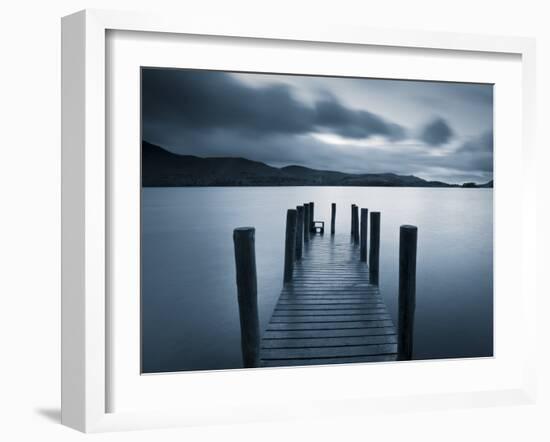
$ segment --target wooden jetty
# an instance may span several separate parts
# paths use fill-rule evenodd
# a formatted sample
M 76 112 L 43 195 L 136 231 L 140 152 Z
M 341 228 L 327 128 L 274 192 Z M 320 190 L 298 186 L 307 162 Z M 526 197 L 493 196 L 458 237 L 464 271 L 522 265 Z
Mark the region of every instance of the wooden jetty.
M 347 238 L 314 235 L 305 249 L 305 256 L 295 264 L 293 279 L 284 286 L 268 326 L 261 339 L 260 366 L 314 365 L 321 364 L 397 360 L 397 334 L 377 286 L 370 283 L 368 267 L 359 259 L 359 248 Z
M 312 203 L 288 210 L 286 221 L 284 278 L 282 291 L 268 325 L 262 336 L 258 330 L 254 244 L 254 228 L 237 228 L 234 235 L 239 307 L 240 312 L 243 360 L 245 367 L 265 367 L 315 365 L 341 363 L 388 361 L 412 359 L 416 276 L 416 252 L 417 230 L 415 226 L 400 226 L 399 299 L 398 329 L 394 325 L 379 290 L 380 212 L 371 212 L 369 262 L 372 266 L 367 266 L 367 210 L 362 208 L 360 230 L 358 206 L 352 205 L 352 239 L 343 235 L 333 235 L 335 204 L 332 205 L 331 235 L 316 234 Z M 239 250 L 247 251 L 245 256 L 240 256 Z

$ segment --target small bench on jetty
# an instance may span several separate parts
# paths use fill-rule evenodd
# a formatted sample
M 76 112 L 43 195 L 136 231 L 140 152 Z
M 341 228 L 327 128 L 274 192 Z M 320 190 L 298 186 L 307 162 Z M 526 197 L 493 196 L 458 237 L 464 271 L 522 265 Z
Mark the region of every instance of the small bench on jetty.
M 331 233 L 329 237 L 318 235 L 313 218 L 313 202 L 287 210 L 283 288 L 266 330 L 260 335 L 258 315 L 254 239 L 254 227 L 234 229 L 234 238 L 243 361 L 245 367 L 261 367 L 403 360 L 412 359 L 412 339 L 415 305 L 417 228 L 413 226 L 400 226 L 399 302 L 398 329 L 395 328 L 379 290 L 380 212 L 370 212 L 370 241 L 367 242 L 369 214 L 367 209 L 352 204 L 351 241 L 337 239 L 334 235 L 336 204 L 332 203 Z M 370 247 L 367 267 L 367 246 L 369 242 Z
M 296 210 L 300 211 L 302 207 L 304 211 L 304 219 L 297 219 L 297 225 L 304 225 L 304 234 L 309 225 L 309 233 L 317 233 L 324 234 L 325 225 L 325 221 L 318 221 L 314 220 L 314 202 L 310 202 L 301 206 L 297 206 Z M 309 235 L 303 239 L 307 242 L 309 239 Z M 300 255 L 295 258 L 300 259 Z
M 324 234 L 324 225 L 325 225 L 324 221 L 313 221 L 313 225 L 312 230 L 313 228 L 313 233 L 320 233 L 321 235 Z

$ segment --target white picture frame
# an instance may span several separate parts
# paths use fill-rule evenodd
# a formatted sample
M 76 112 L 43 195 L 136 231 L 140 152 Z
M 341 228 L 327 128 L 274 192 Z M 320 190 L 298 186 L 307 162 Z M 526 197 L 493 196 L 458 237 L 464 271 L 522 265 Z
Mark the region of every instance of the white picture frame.
M 300 417 L 366 413 L 374 409 L 392 411 L 414 408 L 460 407 L 510 403 L 528 403 L 534 400 L 536 387 L 534 360 L 536 302 L 535 267 L 535 179 L 530 170 L 534 169 L 535 42 L 525 38 L 367 29 L 338 26 L 325 27 L 312 24 L 299 28 L 278 24 L 271 27 L 252 23 L 217 23 L 198 20 L 193 17 L 163 17 L 134 13 L 88 10 L 62 18 L 62 360 L 62 423 L 85 432 L 192 425 L 222 422 L 243 422 Z M 381 48 L 428 49 L 471 52 L 481 56 L 485 53 L 510 54 L 521 57 L 521 152 L 522 164 L 521 212 L 517 214 L 521 246 L 519 267 L 523 315 L 518 319 L 525 335 L 534 339 L 525 340 L 526 351 L 521 356 L 522 372 L 505 386 L 486 390 L 477 388 L 459 393 L 446 391 L 443 387 L 428 394 L 380 396 L 374 401 L 372 397 L 338 397 L 338 392 L 322 400 L 311 401 L 308 407 L 299 407 L 294 403 L 255 407 L 251 399 L 224 403 L 234 406 L 239 414 L 218 412 L 199 407 L 192 413 L 183 406 L 180 411 L 152 410 L 109 412 L 108 397 L 111 386 L 107 375 L 113 357 L 107 337 L 111 319 L 108 300 L 109 281 L 107 271 L 109 231 L 107 227 L 112 207 L 108 181 L 106 66 L 108 62 L 106 36 L 109 31 L 137 31 L 170 34 L 267 39 L 287 42 L 336 43 L 342 45 L 373 45 Z M 361 366 L 356 366 L 352 375 L 361 376 Z M 260 376 L 253 381 L 260 385 L 264 382 Z M 168 376 L 163 382 L 170 383 Z M 192 396 L 185 401 L 193 402 Z

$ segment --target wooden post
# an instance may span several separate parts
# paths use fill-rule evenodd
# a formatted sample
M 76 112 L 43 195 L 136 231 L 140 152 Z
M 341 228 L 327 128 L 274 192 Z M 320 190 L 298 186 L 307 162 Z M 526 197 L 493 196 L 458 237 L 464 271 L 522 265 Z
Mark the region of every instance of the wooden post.
M 370 238 L 369 261 L 369 266 L 370 282 L 377 285 L 379 284 L 379 265 L 380 243 L 380 212 L 370 212 Z
M 284 282 L 286 283 L 292 280 L 293 270 L 295 258 L 296 240 L 296 227 L 297 211 L 294 209 L 288 209 L 287 213 L 286 224 L 285 247 L 284 270 Z
M 258 367 L 260 356 L 260 334 L 257 297 L 257 285 L 255 251 L 255 229 L 251 226 L 234 229 L 233 235 L 236 269 L 236 277 L 241 333 L 241 345 L 243 362 L 244 368 Z
M 331 235 L 334 235 L 335 233 L 335 227 L 336 209 L 336 203 L 332 203 L 331 206 Z
M 417 226 L 403 225 L 400 228 L 399 276 L 399 300 L 398 323 L 398 360 L 411 360 L 413 355 L 413 341 L 416 289 L 416 265 L 417 243 Z
M 303 236 L 304 242 L 309 242 L 310 236 L 310 231 L 309 227 L 310 223 L 310 213 L 309 204 L 305 202 L 304 207 L 304 219 L 303 232 Z
M 367 262 L 367 245 L 368 223 L 368 209 L 364 208 L 361 208 L 360 231 L 360 260 L 363 262 Z
M 304 219 L 304 206 L 296 206 L 297 214 L 296 237 L 296 257 L 295 255 L 296 260 L 301 259 L 302 255 L 303 237 L 304 225 L 303 227 Z
M 353 204 L 351 206 L 351 233 L 352 239 L 354 236 L 354 207 L 357 205 Z
M 353 239 L 355 244 L 359 243 L 359 209 L 357 205 L 354 205 L 353 210 Z
M 310 230 L 313 234 L 315 232 L 314 227 L 314 202 L 310 202 L 309 204 L 310 210 Z

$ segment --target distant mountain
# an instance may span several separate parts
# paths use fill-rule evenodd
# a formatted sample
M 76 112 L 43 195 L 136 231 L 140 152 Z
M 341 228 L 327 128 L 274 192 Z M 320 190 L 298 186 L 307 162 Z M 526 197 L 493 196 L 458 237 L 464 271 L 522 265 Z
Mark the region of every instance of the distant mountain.
M 333 171 L 317 170 L 295 165 L 278 168 L 267 165 L 263 163 L 241 158 L 224 157 L 202 158 L 194 156 L 174 154 L 156 145 L 143 141 L 142 146 L 142 186 L 147 187 L 179 187 L 202 186 L 360 186 L 413 187 L 460 187 L 438 181 L 427 181 L 412 175 L 406 176 L 389 173 L 379 174 L 350 174 Z M 492 181 L 482 186 L 492 188 Z

